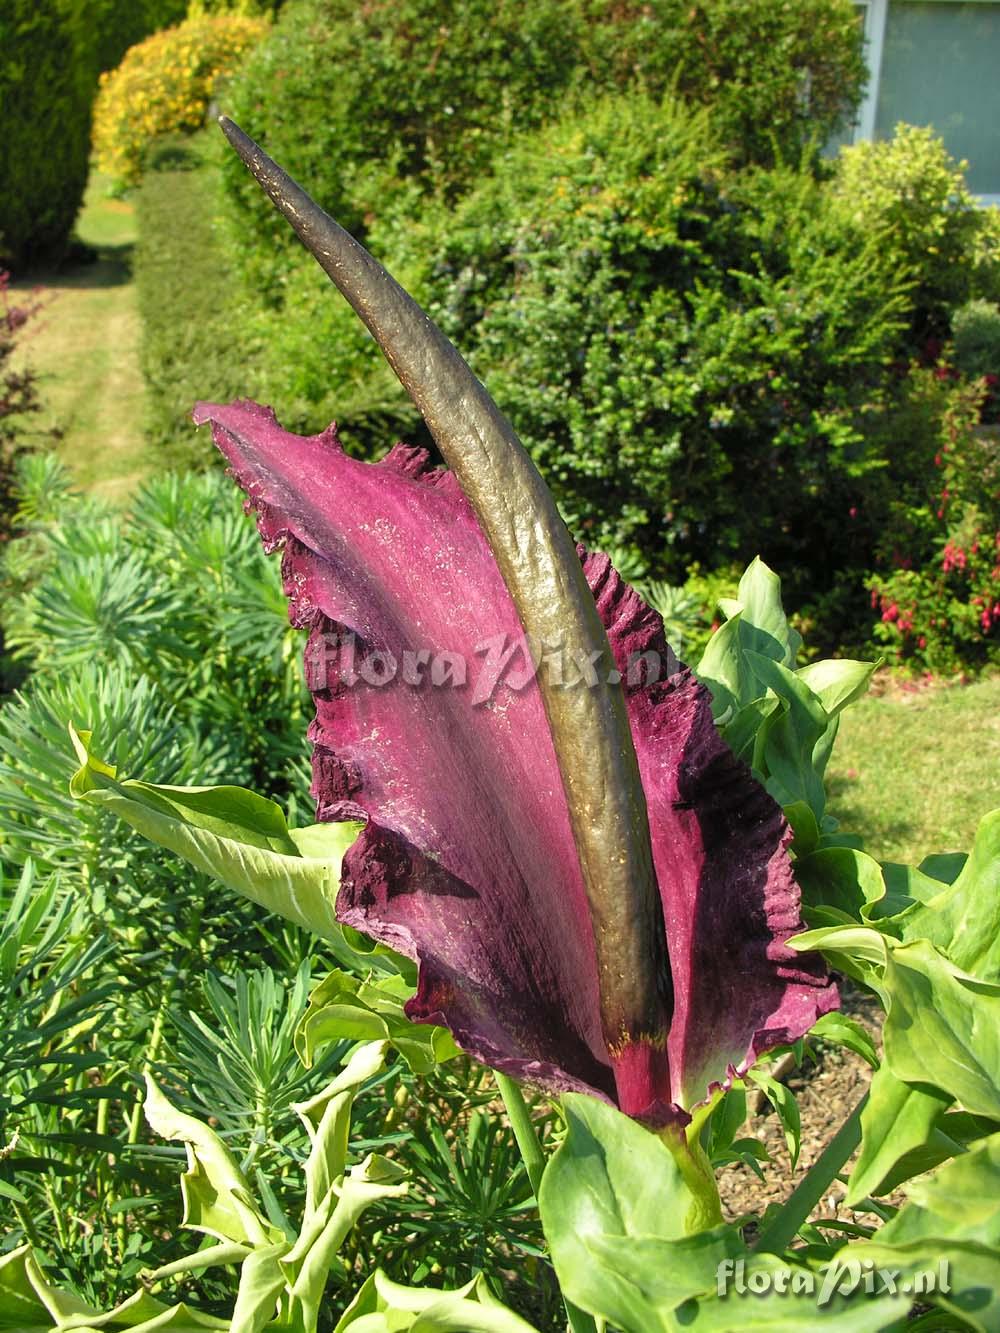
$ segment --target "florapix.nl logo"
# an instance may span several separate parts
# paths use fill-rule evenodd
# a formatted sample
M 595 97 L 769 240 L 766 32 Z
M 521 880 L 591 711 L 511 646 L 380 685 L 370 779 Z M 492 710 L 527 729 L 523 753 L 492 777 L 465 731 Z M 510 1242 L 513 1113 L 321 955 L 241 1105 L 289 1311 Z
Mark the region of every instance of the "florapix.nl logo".
M 501 687 L 517 693 L 527 688 L 543 670 L 558 688 L 593 688 L 603 683 L 624 684 L 628 690 L 647 686 L 674 674 L 681 665 L 671 649 L 631 652 L 622 670 L 610 656 L 610 650 L 575 650 L 562 642 L 541 641 L 527 635 L 512 635 L 502 632 L 480 641 L 469 654 L 438 648 L 420 647 L 394 650 L 368 644 L 352 631 L 313 631 L 305 655 L 307 679 L 310 689 L 401 686 L 416 689 L 459 689 L 468 692 L 471 706 L 489 705 Z
M 942 1258 L 935 1267 L 911 1271 L 880 1266 L 869 1260 L 848 1258 L 833 1261 L 815 1270 L 778 1264 L 748 1266 L 745 1260 L 725 1259 L 716 1269 L 716 1290 L 720 1297 L 758 1297 L 783 1294 L 813 1296 L 817 1307 L 823 1307 L 836 1296 L 848 1297 L 857 1294 L 873 1297 L 899 1295 L 918 1297 L 934 1294 L 947 1294 L 951 1289 L 949 1261 Z

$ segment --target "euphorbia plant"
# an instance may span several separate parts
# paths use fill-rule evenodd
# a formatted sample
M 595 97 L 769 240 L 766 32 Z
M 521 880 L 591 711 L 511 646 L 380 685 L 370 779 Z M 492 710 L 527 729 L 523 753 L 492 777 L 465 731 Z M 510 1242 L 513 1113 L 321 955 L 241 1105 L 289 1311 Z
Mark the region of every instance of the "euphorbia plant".
M 272 803 L 236 788 L 182 789 L 119 781 L 80 735 L 75 794 L 103 804 L 226 883 L 319 932 L 349 968 L 359 965 L 360 933 L 381 942 L 373 967 L 406 972 L 387 949 L 420 965 L 406 1017 L 450 1030 L 460 1047 L 496 1070 L 536 1189 L 543 1165 L 511 1077 L 565 1097 L 568 1134 L 539 1193 L 557 1270 L 571 1300 L 629 1330 L 678 1327 L 673 1312 L 693 1301 L 704 1314 L 715 1269 L 750 1254 L 736 1227 L 725 1226 L 706 1152 L 711 1112 L 764 1051 L 799 1040 L 837 1001 L 822 958 L 788 942 L 803 926 L 783 802 L 790 811 L 813 924 L 830 925 L 896 912 L 877 864 L 835 834 L 822 809 L 822 775 L 840 708 L 863 687 L 870 671 L 856 663 L 795 671 L 795 647 L 765 571 L 750 571 L 705 669 L 716 699 L 671 657 L 658 618 L 601 557 L 578 552 L 514 432 L 452 347 L 388 275 L 230 122 L 226 135 L 371 330 L 425 417 L 451 472 L 431 470 L 424 453 L 399 446 L 375 466 L 347 458 L 331 430 L 305 439 L 284 433 L 271 410 L 247 402 L 196 407 L 249 499 L 267 547 L 280 547 L 292 622 L 310 631 L 306 665 L 317 712 L 310 733 L 318 824 L 294 831 Z M 855 1114 L 818 1166 L 809 1186 L 762 1232 L 752 1271 L 769 1274 L 858 1140 Z M 317 993 L 308 1032 L 397 1036 L 399 988 L 349 1004 L 339 980 Z M 875 1329 L 906 1312 L 890 1298 L 844 1326 Z M 826 931 L 814 940 L 843 960 L 858 942 Z M 576 1328 L 590 1327 L 589 1315 L 569 1307 Z M 865 959 L 879 950 L 861 931 Z

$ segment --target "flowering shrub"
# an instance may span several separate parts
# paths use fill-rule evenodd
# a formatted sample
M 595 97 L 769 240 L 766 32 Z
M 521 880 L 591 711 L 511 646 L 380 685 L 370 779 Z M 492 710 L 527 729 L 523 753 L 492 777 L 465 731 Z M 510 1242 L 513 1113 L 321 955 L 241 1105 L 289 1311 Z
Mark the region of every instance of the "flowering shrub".
M 943 413 L 940 445 L 932 460 L 934 483 L 923 500 L 901 505 L 883 544 L 883 562 L 892 566 L 891 573 L 875 575 L 867 581 L 872 608 L 880 614 L 873 636 L 896 662 L 943 673 L 980 666 L 1000 659 L 1000 526 L 995 517 L 1000 496 L 1000 432 L 995 426 L 977 426 L 977 406 L 987 394 L 987 385 L 981 381 L 949 388 L 950 404 Z
M 966 547 L 948 539 L 938 564 L 921 570 L 899 569 L 888 577 L 876 576 L 868 581 L 872 606 L 880 615 L 873 636 L 895 662 L 939 673 L 952 674 L 968 666 L 1000 661 L 1000 530 L 994 534 L 984 531 Z
M 168 132 L 196 130 L 204 121 L 206 110 L 220 77 L 232 71 L 246 51 L 265 35 L 268 25 L 265 19 L 225 15 L 192 19 L 156 34 L 130 49 L 117 69 L 103 76 L 94 111 L 93 139 L 99 167 L 124 184 L 134 184 L 142 175 L 145 155 L 152 140 Z

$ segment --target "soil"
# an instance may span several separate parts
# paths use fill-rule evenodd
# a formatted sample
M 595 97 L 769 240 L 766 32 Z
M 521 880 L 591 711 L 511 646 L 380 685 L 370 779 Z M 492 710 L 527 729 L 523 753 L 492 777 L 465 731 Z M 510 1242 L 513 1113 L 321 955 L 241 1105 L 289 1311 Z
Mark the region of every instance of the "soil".
M 763 1142 L 772 1160 L 761 1165 L 765 1180 L 761 1182 L 751 1168 L 741 1164 L 722 1169 L 718 1178 L 725 1216 L 734 1221 L 746 1213 L 760 1214 L 769 1203 L 783 1203 L 842 1125 L 869 1086 L 872 1071 L 861 1057 L 838 1047 L 815 1043 L 816 1062 L 807 1060 L 781 1080 L 797 1097 L 801 1119 L 801 1150 L 793 1173 L 779 1118 L 765 1099 L 758 1114 L 751 1114 L 740 1136 L 755 1136 Z M 880 1048 L 881 1008 L 877 1000 L 848 981 L 840 977 L 841 1011 L 865 1027 Z M 845 1187 L 836 1182 L 811 1216 L 816 1222 L 826 1218 L 875 1226 L 879 1221 L 871 1214 L 844 1207 Z M 895 1195 L 885 1202 L 900 1203 Z

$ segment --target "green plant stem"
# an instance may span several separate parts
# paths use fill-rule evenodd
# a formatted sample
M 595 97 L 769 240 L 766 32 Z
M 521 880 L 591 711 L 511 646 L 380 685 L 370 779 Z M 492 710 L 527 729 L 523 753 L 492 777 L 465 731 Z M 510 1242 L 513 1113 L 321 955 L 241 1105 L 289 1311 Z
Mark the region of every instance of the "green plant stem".
M 43 1241 L 36 1228 L 29 1212 L 22 1204 L 16 1201 L 12 1201 L 13 1211 L 27 1239 L 36 1251 L 42 1252 L 44 1248 Z
M 177 973 L 167 979 L 155 1017 L 142 1069 L 143 1076 L 150 1071 L 158 1055 L 163 1036 L 167 1014 L 177 983 Z M 142 1115 L 142 1100 L 138 1097 L 129 1116 L 127 1144 L 133 1147 L 138 1141 Z M 116 1228 L 119 1256 L 123 1258 L 127 1239 L 125 1223 L 125 1212 L 119 1214 Z M 200 924 L 201 913 L 199 912 L 196 918 Z
M 759 1252 L 780 1254 L 787 1248 L 859 1143 L 861 1136 L 861 1116 L 868 1099 L 867 1092 L 845 1121 L 836 1135 L 798 1185 L 781 1210 L 756 1240 L 753 1249 Z
M 144 1075 L 151 1070 L 158 1056 L 164 1030 L 167 1014 L 176 984 L 176 977 L 170 977 L 165 984 L 155 1018 L 141 1072 Z M 138 1141 L 142 1116 L 142 1101 L 137 1099 L 132 1109 L 129 1120 L 128 1145 L 133 1147 Z
M 513 1133 L 523 1160 L 531 1186 L 537 1200 L 546 1161 L 519 1084 L 508 1076 L 494 1070 L 494 1076 L 506 1109 Z M 570 1333 L 596 1333 L 597 1327 L 593 1317 L 563 1297 Z
M 686 1234 L 692 1235 L 719 1225 L 723 1222 L 722 1206 L 714 1170 L 696 1134 L 688 1136 L 685 1131 L 671 1128 L 660 1132 L 659 1137 L 671 1153 L 693 1200 L 684 1223 Z
M 70 1233 L 64 1221 L 65 1208 L 61 1206 L 54 1189 L 50 1178 L 46 1175 L 43 1188 L 60 1246 L 65 1250 L 70 1249 Z
M 519 1085 L 507 1075 L 493 1071 L 520 1152 L 534 1193 L 537 1200 L 545 1165 L 545 1158 L 539 1142 L 525 1101 Z

